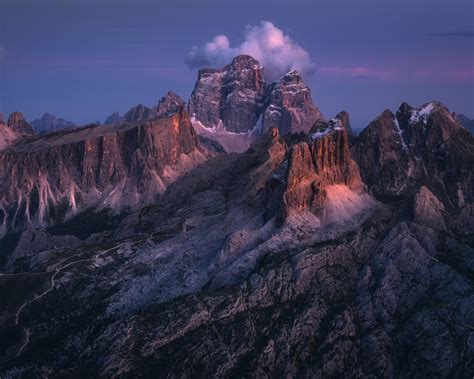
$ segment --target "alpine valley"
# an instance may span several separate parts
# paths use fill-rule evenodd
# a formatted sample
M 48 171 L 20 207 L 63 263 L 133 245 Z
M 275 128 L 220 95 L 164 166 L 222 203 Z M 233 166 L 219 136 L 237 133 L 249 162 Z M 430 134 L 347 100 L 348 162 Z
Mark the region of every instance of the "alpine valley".
M 473 378 L 474 369 L 474 137 L 442 103 L 432 101 L 415 108 L 403 102 L 395 113 L 386 109 L 358 135 L 352 131 L 347 111 L 325 117 L 312 100 L 310 89 L 295 69 L 269 84 L 265 81 L 261 64 L 249 55 L 238 55 L 226 67 L 202 69 L 187 104 L 173 92 L 166 93 L 153 107 L 138 105 L 122 116 L 115 111 L 104 123 L 78 127 L 47 114 L 32 127 L 17 111 L 0 123 L 0 377 L 5 378 L 92 378 L 281 377 L 294 378 L 438 377 Z

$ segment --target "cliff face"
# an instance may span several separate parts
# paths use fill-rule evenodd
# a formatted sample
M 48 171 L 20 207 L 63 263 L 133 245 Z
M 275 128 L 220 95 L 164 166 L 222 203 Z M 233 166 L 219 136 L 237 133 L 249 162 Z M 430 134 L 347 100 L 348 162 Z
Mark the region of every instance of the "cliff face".
M 193 167 L 204 159 L 197 146 L 197 138 L 185 110 L 181 107 L 179 111 L 170 116 L 142 123 L 117 126 L 93 126 L 66 132 L 60 132 L 15 144 L 0 152 L 0 221 L 3 230 L 19 228 L 26 223 L 45 225 L 62 221 L 90 206 L 109 207 L 118 212 L 128 206 L 143 205 L 154 201 L 179 174 Z
M 268 92 L 269 92 L 263 120 L 264 131 L 275 127 L 279 129 L 280 134 L 283 135 L 290 133 L 308 132 L 315 122 L 323 118 L 321 112 L 313 103 L 310 89 L 305 84 L 297 71 L 293 70 L 283 76 L 269 87 Z
M 473 201 L 474 177 L 472 171 L 474 160 L 474 139 L 442 104 L 433 102 L 416 109 L 404 103 L 394 116 L 388 109 L 366 128 L 360 135 L 352 149 L 360 168 L 365 182 L 376 196 L 382 199 L 396 199 L 413 193 L 422 186 L 425 186 L 448 207 L 461 207 L 464 203 Z
M 265 97 L 266 86 L 263 77 L 262 68 L 256 60 L 249 56 L 242 55 L 234 58 L 233 62 L 222 69 L 204 69 L 199 71 L 199 76 L 189 102 L 189 112 L 192 117 L 199 121 L 207 128 L 222 128 L 228 132 L 239 133 L 247 132 L 254 129 L 262 111 Z
M 358 167 L 351 157 L 349 148 L 347 131 L 334 119 L 327 123 L 319 123 L 317 127 L 307 140 L 297 143 L 290 148 L 285 192 L 283 196 L 284 214 L 288 215 L 295 211 L 299 212 L 307 210 L 320 217 L 344 219 L 350 214 L 350 210 L 345 208 L 355 206 L 360 207 L 369 206 L 371 202 L 364 193 L 365 188 L 361 180 Z M 358 204 L 350 204 L 354 202 Z
M 34 131 L 30 124 L 26 121 L 23 115 L 19 112 L 13 112 L 9 117 L 7 122 L 7 126 L 15 132 L 24 135 L 29 135 L 34 134 Z
M 197 132 L 220 143 L 229 152 L 243 152 L 260 136 L 274 128 L 279 130 L 280 135 L 303 132 L 307 133 L 315 122 L 322 119 L 321 111 L 313 104 L 309 87 L 306 86 L 298 72 L 293 70 L 281 77 L 278 81 L 267 86 L 263 78 L 263 69 L 257 61 L 249 56 L 242 55 L 235 58 L 232 63 L 221 69 L 204 69 L 199 71 L 199 76 L 190 99 L 188 108 Z

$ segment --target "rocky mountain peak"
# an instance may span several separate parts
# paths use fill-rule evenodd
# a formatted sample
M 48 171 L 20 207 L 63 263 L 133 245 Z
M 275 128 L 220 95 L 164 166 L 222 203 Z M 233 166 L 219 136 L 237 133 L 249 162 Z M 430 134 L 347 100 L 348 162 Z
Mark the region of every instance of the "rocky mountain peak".
M 34 134 L 34 132 L 31 126 L 20 112 L 13 112 L 9 117 L 7 124 L 7 126 L 16 132 L 22 134 Z
M 444 105 L 438 102 L 428 102 L 417 109 L 403 102 L 395 116 L 389 109 L 385 111 L 362 132 L 352 150 L 361 168 L 365 181 L 376 195 L 383 199 L 404 197 L 417 190 L 423 185 L 430 191 L 447 207 L 457 207 L 473 196 L 473 179 L 470 167 L 474 164 L 474 138 L 460 124 Z M 449 179 L 456 176 L 456 180 Z
M 156 108 L 156 112 L 158 116 L 162 115 L 166 115 L 174 113 L 180 109 L 180 108 L 185 106 L 185 103 L 182 98 L 172 91 L 168 91 L 159 101 Z
M 65 120 L 61 118 L 58 118 L 54 115 L 50 113 L 46 112 L 42 117 L 31 122 L 31 125 L 35 132 L 40 133 L 55 131 L 69 127 L 74 127 L 77 126 L 73 123 Z
M 342 127 L 345 128 L 349 135 L 349 136 L 353 136 L 353 132 L 351 126 L 349 115 L 346 111 L 340 111 L 335 117 L 335 119 L 339 120 Z
M 0 112 L 0 124 L 2 124 L 3 126 L 4 122 L 4 118 L 3 113 Z
M 153 117 L 154 111 L 150 108 L 149 108 L 142 104 L 138 104 L 137 106 L 131 108 L 124 116 L 124 120 L 129 123 L 145 121 Z
M 115 111 L 109 116 L 105 119 L 104 124 L 104 125 L 108 125 L 115 124 L 119 123 L 123 121 L 123 117 L 121 117 L 119 112 L 117 111 Z
M 70 130 L 60 133 L 42 135 L 36 138 L 11 147 L 8 152 L 0 151 L 0 174 L 8 171 L 12 173 L 3 177 L 0 186 L 0 214 L 3 218 L 3 224 L 9 231 L 30 224 L 46 226 L 66 220 L 90 206 L 98 206 L 118 213 L 125 208 L 153 203 L 158 196 L 164 192 L 167 186 L 183 173 L 205 160 L 205 156 L 201 152 L 195 132 L 191 125 L 187 112 L 182 108 L 171 116 L 127 124 L 98 126 L 94 125 Z M 39 194 L 45 194 L 38 199 Z
M 199 71 L 199 75 L 189 102 L 188 108 L 191 116 L 196 122 L 200 122 L 204 128 L 221 130 L 233 133 L 245 133 L 254 129 L 262 112 L 266 93 L 266 87 L 261 66 L 254 58 L 244 55 L 239 55 L 230 64 L 221 69 L 203 69 Z
M 226 66 L 225 70 L 233 69 L 239 72 L 241 72 L 246 69 L 254 70 L 258 70 L 262 69 L 259 62 L 254 58 L 251 56 L 242 54 L 235 57 L 230 64 L 231 65 Z
M 188 105 L 189 112 L 194 122 L 199 124 L 195 126 L 199 133 L 204 134 L 208 137 L 217 139 L 229 137 L 221 135 L 226 132 L 244 134 L 252 131 L 254 137 L 242 135 L 242 139 L 249 140 L 275 127 L 279 129 L 280 134 L 308 132 L 314 123 L 322 118 L 321 113 L 312 101 L 310 89 L 304 82 L 298 71 L 292 70 L 285 74 L 277 81 L 267 86 L 263 77 L 263 69 L 257 60 L 247 55 L 239 55 L 233 59 L 230 64 L 221 69 L 203 69 L 199 71 L 199 75 Z
M 289 152 L 288 169 L 285 189 L 283 193 L 283 217 L 288 217 L 295 211 L 309 211 L 322 220 L 328 221 L 337 219 L 342 220 L 350 216 L 349 208 L 353 207 L 359 210 L 371 206 L 372 202 L 365 193 L 365 187 L 362 182 L 357 164 L 353 160 L 350 153 L 348 133 L 339 119 L 335 118 L 327 122 L 319 120 L 313 126 L 308 137 L 291 145 Z
M 270 86 L 268 92 L 267 104 L 263 119 L 263 127 L 265 131 L 276 126 L 282 135 L 289 133 L 293 133 L 308 132 L 315 123 L 323 118 L 321 113 L 312 101 L 310 88 L 305 84 L 300 74 L 295 70 L 291 70 Z

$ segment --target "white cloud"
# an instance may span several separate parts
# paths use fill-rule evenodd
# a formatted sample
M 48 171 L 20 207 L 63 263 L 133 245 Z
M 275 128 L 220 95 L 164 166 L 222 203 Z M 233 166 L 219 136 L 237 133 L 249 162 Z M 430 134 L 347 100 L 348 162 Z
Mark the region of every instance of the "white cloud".
M 184 61 L 190 68 L 219 67 L 229 63 L 235 55 L 244 54 L 250 55 L 259 61 L 264 68 L 265 78 L 270 81 L 276 79 L 290 70 L 295 69 L 304 75 L 312 73 L 315 67 L 308 53 L 281 30 L 276 27 L 270 21 L 263 21 L 258 25 L 246 27 L 244 42 L 235 47 L 231 47 L 228 37 L 224 35 L 218 35 L 211 41 L 202 46 L 194 46 Z

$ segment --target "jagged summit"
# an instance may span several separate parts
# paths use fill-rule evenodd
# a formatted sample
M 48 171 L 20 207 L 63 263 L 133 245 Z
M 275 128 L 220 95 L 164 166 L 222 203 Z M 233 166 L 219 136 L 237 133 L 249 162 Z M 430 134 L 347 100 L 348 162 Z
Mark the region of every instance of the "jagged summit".
M 245 54 L 234 58 L 230 64 L 221 69 L 208 69 L 200 70 L 199 75 L 190 99 L 188 107 L 191 117 L 200 122 L 205 128 L 214 129 L 220 128 L 226 131 L 234 133 L 244 133 L 254 129 L 263 108 L 265 98 L 266 88 L 262 69 L 255 59 Z
M 73 122 L 67 121 L 61 118 L 58 118 L 54 115 L 50 113 L 46 112 L 42 117 L 31 122 L 31 125 L 35 132 L 40 133 L 49 132 L 58 130 L 70 127 L 74 127 L 76 126 Z
M 180 108 L 185 106 L 185 103 L 181 97 L 172 91 L 168 91 L 159 101 L 156 107 L 156 112 L 157 116 L 165 115 L 169 115 L 178 111 Z
M 289 133 L 293 133 L 308 132 L 315 122 L 323 118 L 322 114 L 314 104 L 311 97 L 311 90 L 304 82 L 300 74 L 296 70 L 292 70 L 281 77 L 278 81 L 273 83 L 268 89 L 267 104 L 263 120 L 263 126 L 265 131 L 276 126 L 282 135 Z
M 122 122 L 123 122 L 123 117 L 121 117 L 119 112 L 118 111 L 114 111 L 111 115 L 106 118 L 103 124 L 106 125 L 116 124 Z
M 199 133 L 203 134 L 218 141 L 232 139 L 241 139 L 241 144 L 227 144 L 229 151 L 234 151 L 232 146 L 247 147 L 259 135 L 275 127 L 279 129 L 280 134 L 307 132 L 316 121 L 322 118 L 321 112 L 313 103 L 310 89 L 305 84 L 300 74 L 295 70 L 291 70 L 277 81 L 269 85 L 265 83 L 263 76 L 263 69 L 257 60 L 247 55 L 241 55 L 234 58 L 230 64 L 221 69 L 204 69 L 199 71 L 199 76 L 188 104 L 189 112 Z M 241 134 L 240 137 L 233 136 L 229 137 L 228 133 Z
M 461 206 L 467 201 L 472 201 L 473 197 L 474 179 L 471 168 L 474 164 L 474 139 L 470 133 L 462 127 L 456 119 L 441 102 L 428 102 L 417 109 L 403 102 L 395 115 L 387 109 L 361 133 L 353 150 L 361 169 L 364 179 L 371 187 L 373 192 L 381 198 L 397 198 L 405 196 L 424 185 L 448 208 Z
M 7 126 L 16 132 L 20 134 L 34 134 L 34 131 L 31 126 L 26 120 L 22 113 L 18 112 L 13 112 L 9 117 L 8 119 Z

